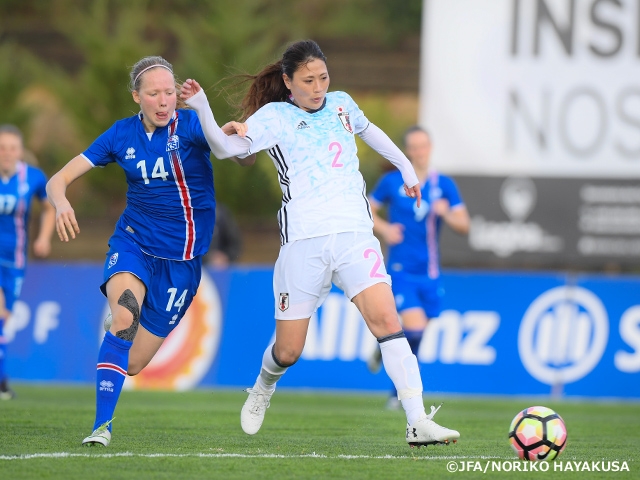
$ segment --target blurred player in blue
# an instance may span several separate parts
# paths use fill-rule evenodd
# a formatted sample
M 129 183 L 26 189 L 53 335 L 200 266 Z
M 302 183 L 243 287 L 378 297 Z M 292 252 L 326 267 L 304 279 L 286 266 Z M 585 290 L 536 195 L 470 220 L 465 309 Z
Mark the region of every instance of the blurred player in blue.
M 47 181 L 44 173 L 39 169 L 26 163 L 23 159 L 24 153 L 22 132 L 14 125 L 0 125 L 0 400 L 8 400 L 14 398 L 15 394 L 10 388 L 5 370 L 5 361 L 7 357 L 7 348 L 3 331 L 14 304 L 20 294 L 24 278 L 28 252 L 28 240 L 29 220 L 33 198 L 41 202 L 41 215 L 38 235 L 33 244 L 33 254 L 38 257 L 47 257 L 51 249 L 51 237 L 54 228 L 55 214 L 53 207 L 46 200 L 45 186 Z
M 215 219 L 214 187 L 210 151 L 197 116 L 192 110 L 177 109 L 177 86 L 171 64 L 160 56 L 144 57 L 131 68 L 129 86 L 134 100 L 141 108 L 137 115 L 117 121 L 91 144 L 87 150 L 73 159 L 51 178 L 47 186 L 48 197 L 56 209 L 56 229 L 61 240 L 67 242 L 80 232 L 74 211 L 66 197 L 66 189 L 73 181 L 93 168 L 115 162 L 124 170 L 128 184 L 127 205 L 116 225 L 105 261 L 102 291 L 107 297 L 112 316 L 112 323 L 105 335 L 98 355 L 96 384 L 97 400 L 96 415 L 93 432 L 81 442 L 86 445 L 109 445 L 111 438 L 111 424 L 114 412 L 126 375 L 136 375 L 149 363 L 167 336 L 180 322 L 196 293 L 201 277 L 202 258 L 211 242 Z
M 420 196 L 419 181 L 408 159 L 383 131 L 368 120 L 351 97 L 346 92 L 328 92 L 330 82 L 325 56 L 314 41 L 299 41 L 288 46 L 281 59 L 250 78 L 251 83 L 242 105 L 247 135 L 227 135 L 218 127 L 204 92 L 194 80 L 186 80 L 181 89 L 183 98 L 196 109 L 213 152 L 219 158 L 236 156 L 241 159 L 263 150 L 268 152 L 276 168 L 283 196 L 278 218 L 280 226 L 281 246 L 273 277 L 276 339 L 263 353 L 261 370 L 241 411 L 241 425 L 246 434 L 254 435 L 259 431 L 279 379 L 298 359 L 303 351 L 310 318 L 327 297 L 333 283 L 340 287 L 361 312 L 368 327 L 380 343 L 385 369 L 397 387 L 407 420 L 405 440 L 412 446 L 456 441 L 460 433 L 438 425 L 432 419 L 436 409 L 426 414 L 422 396 L 422 383 L 416 357 L 412 353 L 400 325 L 378 240 L 373 235 L 373 222 L 359 165 L 355 139 L 357 135 L 399 169 L 400 187 L 419 204 Z
M 469 215 L 453 179 L 429 167 L 432 146 L 430 137 L 426 130 L 417 125 L 408 129 L 404 136 L 405 152 L 412 164 L 420 181 L 422 201 L 418 207 L 416 200 L 405 195 L 402 178 L 398 172 L 389 172 L 381 178 L 369 198 L 374 220 L 374 230 L 388 246 L 387 267 L 392 279 L 392 287 L 398 311 L 401 317 L 403 328 L 412 351 L 417 356 L 420 343 L 428 320 L 439 316 L 444 291 L 440 281 L 439 236 L 443 221 L 454 231 L 463 235 L 468 234 L 470 223 Z M 369 369 L 375 373 L 380 370 L 382 358 L 378 349 L 368 363 Z M 397 391 L 393 388 L 387 403 L 387 409 L 399 409 Z M 385 207 L 387 214 L 385 220 L 380 214 Z

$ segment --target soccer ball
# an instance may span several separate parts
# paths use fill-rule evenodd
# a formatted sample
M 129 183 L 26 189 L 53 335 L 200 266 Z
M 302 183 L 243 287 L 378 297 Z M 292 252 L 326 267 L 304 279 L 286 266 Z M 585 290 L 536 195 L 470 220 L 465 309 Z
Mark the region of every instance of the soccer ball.
M 563 419 L 551 409 L 541 406 L 534 406 L 525 409 L 518 413 L 511 423 L 509 430 L 510 444 L 520 459 L 534 461 L 553 460 L 565 449 L 567 438 L 567 431 Z

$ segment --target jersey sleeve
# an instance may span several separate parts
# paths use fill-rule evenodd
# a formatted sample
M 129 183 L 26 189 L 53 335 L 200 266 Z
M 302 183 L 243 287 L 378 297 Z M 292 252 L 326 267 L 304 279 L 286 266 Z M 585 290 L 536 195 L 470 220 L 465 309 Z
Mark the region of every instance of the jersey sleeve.
M 387 175 L 382 176 L 370 194 L 371 198 L 378 202 L 382 204 L 389 202 L 391 197 L 391 189 L 390 174 L 385 174 Z
M 42 201 L 47 198 L 46 187 L 47 179 L 43 171 L 37 168 L 34 168 L 30 175 L 32 175 L 34 180 L 34 187 L 35 195 L 38 199 Z
M 363 131 L 368 127 L 370 122 L 366 117 L 363 112 L 352 98 L 347 93 L 343 92 L 343 93 L 347 99 L 347 103 L 349 104 L 348 109 L 351 123 L 353 128 L 354 134 L 359 134 Z
M 445 176 L 441 176 L 440 182 L 443 194 L 443 198 L 446 198 L 449 202 L 450 208 L 454 208 L 460 206 L 465 206 L 456 184 L 452 178 Z
M 246 136 L 251 142 L 251 146 L 248 155 L 271 148 L 281 141 L 284 133 L 284 128 L 280 112 L 276 104 L 271 103 L 262 107 L 252 115 L 246 121 L 248 128 Z
M 103 167 L 110 163 L 115 162 L 116 158 L 114 154 L 114 140 L 116 138 L 117 124 L 116 122 L 106 131 L 97 138 L 82 154 L 94 167 L 98 166 Z

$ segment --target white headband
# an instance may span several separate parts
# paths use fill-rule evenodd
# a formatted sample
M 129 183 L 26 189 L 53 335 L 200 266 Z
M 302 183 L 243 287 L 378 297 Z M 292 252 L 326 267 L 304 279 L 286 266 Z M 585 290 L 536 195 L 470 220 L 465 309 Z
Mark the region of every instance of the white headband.
M 138 78 L 144 73 L 149 70 L 156 67 L 162 67 L 168 70 L 172 73 L 173 73 L 171 69 L 168 67 L 162 64 L 155 64 L 145 68 L 137 74 L 133 81 L 134 87 L 136 83 Z

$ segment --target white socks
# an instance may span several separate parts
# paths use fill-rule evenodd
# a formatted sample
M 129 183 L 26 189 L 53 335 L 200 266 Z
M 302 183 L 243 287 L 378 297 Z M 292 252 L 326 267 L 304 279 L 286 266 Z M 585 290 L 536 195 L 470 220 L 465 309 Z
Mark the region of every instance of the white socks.
M 270 344 L 265 351 L 263 355 L 262 366 L 260 374 L 257 379 L 256 384 L 260 389 L 266 393 L 271 394 L 275 391 L 276 383 L 285 372 L 287 371 L 288 367 L 283 367 L 277 364 L 273 356 L 273 344 Z
M 423 388 L 417 359 L 411 350 L 406 338 L 403 336 L 400 338 L 394 338 L 390 340 L 385 340 L 380 343 L 383 363 L 386 371 L 394 384 L 398 393 L 398 398 L 401 402 L 405 411 L 407 417 L 407 421 L 411 426 L 421 417 L 426 414 L 424 407 L 422 396 Z

